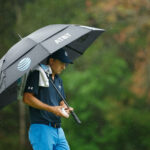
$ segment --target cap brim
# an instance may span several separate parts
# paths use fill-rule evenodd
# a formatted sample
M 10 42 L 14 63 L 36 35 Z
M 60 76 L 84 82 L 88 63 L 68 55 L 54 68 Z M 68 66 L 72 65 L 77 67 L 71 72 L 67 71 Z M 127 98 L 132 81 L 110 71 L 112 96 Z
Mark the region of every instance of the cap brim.
M 68 59 L 61 59 L 63 58 L 59 59 L 61 62 L 69 64 L 73 64 L 74 63 L 70 60 Z

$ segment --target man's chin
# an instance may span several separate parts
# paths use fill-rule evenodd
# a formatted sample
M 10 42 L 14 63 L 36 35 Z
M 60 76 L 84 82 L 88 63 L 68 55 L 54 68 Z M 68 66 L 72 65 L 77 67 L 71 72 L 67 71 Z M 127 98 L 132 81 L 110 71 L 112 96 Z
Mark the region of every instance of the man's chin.
M 62 71 L 58 71 L 60 72 L 57 72 L 57 74 L 61 74 Z

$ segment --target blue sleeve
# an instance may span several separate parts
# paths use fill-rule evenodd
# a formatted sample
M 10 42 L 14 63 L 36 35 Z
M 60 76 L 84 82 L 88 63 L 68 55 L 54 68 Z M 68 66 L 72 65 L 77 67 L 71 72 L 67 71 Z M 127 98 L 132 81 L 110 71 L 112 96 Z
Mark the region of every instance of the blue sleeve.
M 39 85 L 39 72 L 37 71 L 33 71 L 32 73 L 31 71 L 27 79 L 25 88 L 24 92 L 33 93 L 34 95 L 38 95 Z

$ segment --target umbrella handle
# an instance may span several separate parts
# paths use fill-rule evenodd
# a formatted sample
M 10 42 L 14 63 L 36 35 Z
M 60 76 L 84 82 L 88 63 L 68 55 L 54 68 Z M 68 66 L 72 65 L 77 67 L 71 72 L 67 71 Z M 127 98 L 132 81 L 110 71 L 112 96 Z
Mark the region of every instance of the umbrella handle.
M 80 120 L 74 111 L 71 111 L 71 114 L 75 120 L 78 124 L 81 124 L 81 121 Z

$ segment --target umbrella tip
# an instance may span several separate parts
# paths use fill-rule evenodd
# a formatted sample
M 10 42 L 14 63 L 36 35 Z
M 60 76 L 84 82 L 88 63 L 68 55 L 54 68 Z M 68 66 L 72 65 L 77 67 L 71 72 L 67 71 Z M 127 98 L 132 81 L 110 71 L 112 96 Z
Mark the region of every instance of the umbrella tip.
M 17 34 L 19 37 L 21 41 L 23 39 L 21 35 L 17 33 Z

